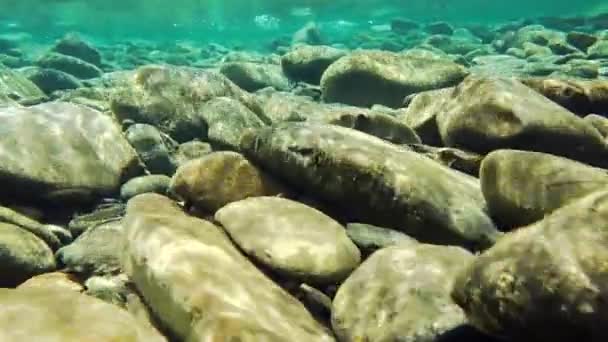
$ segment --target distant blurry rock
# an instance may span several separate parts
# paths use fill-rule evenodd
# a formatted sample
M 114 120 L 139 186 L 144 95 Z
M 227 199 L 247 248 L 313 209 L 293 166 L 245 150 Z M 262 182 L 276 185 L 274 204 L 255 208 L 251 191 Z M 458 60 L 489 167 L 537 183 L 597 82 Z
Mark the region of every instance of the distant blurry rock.
M 0 108 L 0 120 L 5 133 L 0 136 L 0 156 L 3 161 L 1 166 L 0 197 L 6 200 L 45 201 L 57 204 L 71 202 L 83 204 L 100 196 L 107 196 L 117 193 L 122 182 L 140 172 L 135 152 L 123 136 L 119 126 L 107 115 L 83 106 L 60 102 L 52 102 L 25 108 Z
M 44 92 L 49 95 L 55 91 L 59 90 L 74 89 L 79 88 L 83 86 L 80 80 L 73 76 L 65 72 L 53 69 L 48 69 L 36 67 L 31 67 L 23 70 L 22 72 L 26 77 L 40 88 Z
M 131 198 L 144 193 L 157 193 L 162 195 L 166 194 L 170 184 L 171 178 L 165 175 L 148 175 L 134 178 L 130 180 L 121 187 L 120 196 L 124 201 L 128 201 Z
M 435 22 L 429 24 L 425 26 L 425 30 L 431 34 L 451 35 L 455 32 L 454 31 L 453 27 L 449 24 L 445 22 Z
M 400 107 L 405 96 L 422 91 L 452 86 L 459 83 L 468 73 L 465 68 L 450 61 L 381 51 L 366 51 L 364 52 L 356 52 L 340 59 L 329 67 L 323 75 L 321 82 L 324 100 L 330 102 L 339 102 L 368 108 L 374 104 L 380 104 L 395 108 Z
M 471 76 L 461 83 L 437 109 L 437 120 L 440 134 L 446 146 L 460 148 L 483 154 L 502 148 L 511 148 L 550 153 L 596 165 L 608 165 L 608 146 L 596 129 L 576 115 L 515 80 L 506 78 L 487 78 Z
M 390 21 L 391 30 L 396 33 L 401 34 L 405 34 L 410 32 L 411 31 L 418 29 L 419 25 L 419 24 L 415 22 L 408 19 L 400 18 L 395 18 Z
M 64 342 L 97 341 L 163 342 L 167 341 L 164 337 L 153 330 L 141 324 L 126 311 L 102 301 L 80 293 L 61 288 L 43 287 L 29 287 L 16 289 L 0 289 L 0 305 L 3 309 L 0 313 L 0 340 L 7 341 L 60 341 Z
M 599 39 L 595 36 L 584 32 L 573 31 L 568 33 L 566 38 L 568 43 L 582 51 L 587 51 L 587 49 L 595 43 Z
M 241 200 L 249 197 L 278 195 L 285 192 L 285 189 L 268 175 L 239 154 L 234 152 L 215 152 L 203 157 L 186 163 L 179 168 L 172 179 L 169 191 L 189 204 L 212 213 L 229 203 Z
M 608 173 L 603 169 L 595 168 L 572 160 L 543 153 L 511 150 L 499 150 L 489 154 L 483 161 L 480 175 L 483 193 L 492 216 L 505 228 L 519 227 L 536 222 L 557 209 L 592 192 L 608 187 Z
M 206 102 L 217 97 L 229 97 L 240 102 L 258 115 L 261 111 L 253 96 L 241 89 L 223 75 L 210 71 L 188 68 L 149 65 L 139 68 L 127 83 L 118 87 L 111 100 L 111 108 L 114 114 L 121 120 L 130 119 L 137 123 L 145 123 L 154 125 L 180 143 L 198 139 L 207 139 L 207 126 L 200 114 L 200 108 Z
M 0 96 L 7 98 L 6 103 L 9 99 L 26 105 L 38 103 L 47 98 L 43 91 L 39 88 L 24 75 L 8 68 L 0 63 Z
M 93 275 L 99 275 L 114 274 L 120 271 L 120 257 L 122 253 L 122 248 L 121 244 L 123 231 L 120 221 L 114 221 L 103 224 L 91 228 L 78 237 L 73 243 L 58 250 L 56 254 L 57 261 L 69 272 L 85 277 Z
M 231 203 L 217 211 L 215 218 L 225 229 L 236 244 L 248 255 L 262 264 L 290 278 L 317 284 L 336 284 L 344 280 L 360 263 L 360 252 L 346 234 L 344 228 L 336 221 L 317 210 L 300 203 L 288 199 L 273 197 L 254 197 Z
M 209 154 L 214 151 L 209 143 L 203 142 L 196 140 L 191 141 L 183 143 L 179 145 L 177 151 L 173 154 L 173 158 L 178 167 L 182 165 L 191 160 L 200 158 Z
M 520 229 L 503 237 L 491 248 L 479 256 L 456 277 L 452 297 L 463 308 L 472 324 L 490 334 L 512 341 L 544 341 L 567 342 L 575 340 L 586 341 L 608 341 L 608 334 L 606 330 L 608 305 L 604 299 L 607 291 L 604 282 L 608 260 L 608 232 L 605 228 L 608 223 L 608 192 L 598 191 L 557 210 L 537 223 Z
M 44 55 L 37 60 L 37 65 L 43 68 L 56 69 L 72 75 L 80 79 L 88 79 L 98 77 L 103 73 L 98 67 L 75 57 L 65 55 L 58 53 L 51 52 Z
M 22 57 L 18 57 L 5 54 L 0 54 L 0 64 L 14 69 L 24 67 L 30 64 L 31 64 L 30 61 Z
M 250 92 L 254 92 L 260 89 L 268 87 L 272 87 L 278 90 L 285 90 L 289 88 L 289 83 L 287 79 L 283 74 L 280 66 L 272 64 L 264 64 L 241 62 L 230 62 L 222 65 L 220 69 L 221 73 L 237 85 L 243 89 Z
M 52 49 L 54 51 L 66 55 L 75 57 L 97 66 L 101 66 L 101 55 L 99 51 L 86 42 L 78 35 L 74 33 L 69 33 L 56 42 Z
M 292 35 L 292 45 L 304 44 L 309 45 L 318 45 L 323 44 L 323 41 L 320 30 L 316 23 L 312 22 L 309 22 L 296 32 Z
M 208 222 L 188 215 L 168 198 L 153 194 L 145 194 L 134 198 L 129 202 L 125 224 L 123 267 L 160 323 L 180 340 L 201 341 L 230 340 L 279 342 L 284 341 L 328 342 L 335 341 L 329 332 L 316 322 L 302 304 L 258 270 L 233 244 L 225 233 L 218 227 Z M 239 305 L 234 305 L 235 298 L 240 298 Z
M 346 51 L 327 46 L 319 46 L 301 45 L 294 48 L 283 56 L 281 60 L 282 70 L 289 79 L 296 81 L 301 81 L 317 85 L 319 85 L 322 75 L 331 64 L 340 58 L 346 55 Z
M 242 144 L 247 156 L 297 189 L 304 190 L 347 211 L 349 221 L 373 224 L 402 231 L 414 238 L 439 244 L 453 244 L 476 248 L 488 247 L 499 235 L 486 213 L 485 204 L 477 179 L 450 169 L 425 157 L 366 134 L 339 126 L 303 123 L 286 123 L 252 132 L 243 138 Z
M 420 244 L 413 240 L 382 249 L 373 254 L 341 285 L 333 301 L 332 310 L 332 326 L 340 341 L 440 341 L 443 335 L 467 323 L 463 310 L 451 300 L 450 294 L 456 275 L 474 259 L 472 254 L 461 248 Z
M 0 275 L 0 287 L 13 287 L 18 285 L 33 276 L 47 272 L 53 271 L 56 267 L 55 261 L 53 253 L 47 244 L 33 234 L 15 225 L 7 223 L 0 222 Z
M 608 40 L 600 40 L 588 48 L 587 52 L 589 57 L 589 58 L 593 59 L 608 58 Z
M 148 171 L 153 174 L 162 174 L 172 176 L 176 169 L 175 162 L 172 160 L 170 147 L 168 147 L 162 134 L 154 126 L 145 124 L 134 124 L 128 128 L 125 134 L 126 138 L 136 151 Z
M 208 128 L 207 135 L 209 141 L 214 147 L 238 151 L 241 137 L 246 130 L 264 127 L 266 124 L 261 118 L 240 102 L 234 99 L 227 97 L 217 97 L 208 101 L 201 106 L 199 114 L 205 122 Z

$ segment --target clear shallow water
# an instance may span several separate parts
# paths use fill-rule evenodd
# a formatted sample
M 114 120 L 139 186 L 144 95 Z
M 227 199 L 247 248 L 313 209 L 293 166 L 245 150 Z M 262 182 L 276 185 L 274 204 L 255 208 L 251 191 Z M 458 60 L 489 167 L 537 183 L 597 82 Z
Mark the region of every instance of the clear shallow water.
M 444 20 L 454 24 L 493 24 L 511 20 L 549 16 L 575 17 L 592 15 L 608 11 L 608 3 L 603 0 L 589 0 L 574 2 L 570 0 L 523 0 L 501 1 L 479 0 L 333 0 L 134 0 L 88 1 L 66 0 L 3 0 L 0 28 L 6 33 L 30 33 L 33 40 L 42 42 L 55 39 L 70 31 L 76 31 L 92 39 L 104 41 L 139 38 L 159 41 L 194 40 L 201 42 L 231 42 L 252 47 L 263 40 L 289 35 L 307 22 L 315 21 L 330 35 L 347 33 L 389 23 L 391 18 L 399 17 L 421 22 Z

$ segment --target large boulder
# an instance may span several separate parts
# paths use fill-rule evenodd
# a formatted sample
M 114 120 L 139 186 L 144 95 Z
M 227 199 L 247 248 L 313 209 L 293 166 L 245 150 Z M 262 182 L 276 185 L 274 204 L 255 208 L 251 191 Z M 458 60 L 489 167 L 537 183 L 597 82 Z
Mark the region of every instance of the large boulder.
M 281 57 L 281 62 L 282 70 L 289 79 L 296 81 L 302 81 L 319 86 L 322 75 L 329 66 L 340 58 L 346 55 L 346 51 L 329 46 L 322 46 L 300 45 L 294 48 Z
M 496 245 L 479 256 L 457 276 L 452 296 L 467 314 L 470 322 L 485 332 L 514 341 L 551 341 L 555 342 L 586 341 L 608 341 L 608 331 L 604 328 L 608 322 L 608 309 L 606 279 L 608 260 L 608 192 L 600 191 L 591 194 L 557 210 L 537 223 L 508 234 L 498 241 Z
M 47 98 L 44 92 L 24 75 L 13 70 L 1 64 L 0 65 L 0 103 L 7 103 L 15 101 L 25 105 L 38 103 Z
M 0 340 L 7 341 L 32 341 L 49 342 L 53 341 L 72 342 L 86 341 L 91 342 L 121 341 L 138 342 L 167 342 L 166 338 L 147 326 L 137 321 L 132 315 L 118 307 L 69 289 L 45 287 L 32 287 L 34 288 L 0 289 Z
M 550 153 L 597 165 L 608 165 L 608 146 L 601 135 L 591 124 L 514 79 L 502 78 L 490 78 L 471 76 L 453 90 L 437 109 L 437 120 L 440 134 L 445 145 L 484 154 L 497 149 L 510 148 Z
M 215 218 L 225 229 L 236 244 L 247 254 L 260 263 L 288 277 L 311 283 L 332 284 L 342 282 L 360 263 L 360 252 L 347 235 L 344 228 L 340 224 L 321 212 L 304 204 L 283 198 L 271 197 L 254 197 L 229 204 L 216 212 Z
M 259 341 L 333 341 L 333 337 L 309 314 L 302 304 L 269 279 L 241 254 L 222 230 L 210 223 L 187 215 L 169 199 L 155 194 L 144 194 L 129 200 L 124 226 L 127 232 L 124 236 L 125 250 L 123 263 L 126 271 L 158 320 L 178 339 L 188 341 L 237 340 L 250 342 Z
M 10 287 L 18 285 L 33 276 L 43 273 L 53 271 L 56 267 L 54 256 L 52 251 L 46 243 L 31 233 L 15 225 L 0 222 L 0 275 L 0 287 Z
M 472 177 L 452 170 L 417 153 L 403 149 L 372 136 L 350 129 L 337 126 L 300 123 L 285 123 L 250 133 L 243 138 L 242 144 L 247 156 L 294 186 L 317 196 L 333 205 L 343 208 L 351 220 L 400 230 L 423 242 L 454 244 L 475 248 L 489 247 L 498 236 L 496 229 L 486 213 L 485 204 L 478 181 Z
M 115 194 L 124 180 L 140 171 L 135 152 L 124 138 L 118 125 L 107 115 L 86 107 L 62 102 L 52 102 L 29 107 L 20 108 L 16 107 L 0 108 L 0 119 L 4 133 L 0 135 L 0 157 L 3 161 L 0 167 L 0 197 L 5 199 L 46 200 L 58 203 L 71 200 L 83 200 Z
M 187 162 L 178 169 L 171 181 L 169 191 L 188 204 L 212 213 L 226 205 L 249 197 L 278 195 L 286 191 L 267 174 L 247 160 L 244 156 L 234 152 L 224 151 L 226 152 L 215 152 L 201 158 Z
M 216 97 L 229 97 L 239 101 L 256 114 L 261 112 L 253 96 L 241 89 L 224 76 L 216 72 L 191 68 L 148 65 L 138 69 L 126 83 L 118 86 L 111 99 L 111 108 L 114 114 L 121 120 L 129 119 L 137 123 L 144 123 L 154 125 L 180 143 L 199 138 L 203 139 L 207 137 L 207 126 L 200 114 L 202 104 Z
M 380 104 L 395 108 L 400 107 L 405 96 L 422 91 L 454 86 L 463 80 L 468 74 L 465 68 L 449 60 L 381 51 L 364 51 L 351 54 L 340 59 L 331 65 L 325 72 L 321 80 L 321 84 L 324 100 L 330 102 L 339 102 L 364 107 L 369 107 L 375 104 Z
M 499 150 L 489 154 L 483 161 L 480 174 L 483 194 L 486 199 L 491 215 L 506 228 L 511 228 L 525 225 L 538 221 L 555 210 L 575 200 L 604 187 L 608 187 L 608 173 L 603 169 L 595 168 L 572 160 L 543 153 L 512 150 Z
M 466 324 L 466 317 L 461 308 L 452 301 L 450 295 L 454 279 L 458 272 L 475 259 L 472 254 L 461 248 L 420 244 L 414 241 L 402 243 L 379 250 L 370 256 L 339 288 L 332 305 L 332 326 L 340 341 L 438 341 L 444 335 Z

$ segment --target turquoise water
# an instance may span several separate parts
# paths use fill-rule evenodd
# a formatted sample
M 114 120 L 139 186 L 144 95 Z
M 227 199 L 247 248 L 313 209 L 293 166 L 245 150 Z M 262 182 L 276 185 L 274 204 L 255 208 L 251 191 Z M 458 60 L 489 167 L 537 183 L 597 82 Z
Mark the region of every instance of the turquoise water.
M 535 1 L 518 0 L 508 1 L 468 0 L 354 0 L 331 1 L 327 0 L 159 0 L 87 1 L 65 0 L 5 0 L 0 18 L 3 32 L 26 32 L 32 34 L 35 40 L 42 41 L 55 39 L 70 31 L 76 31 L 98 40 L 117 40 L 139 38 L 161 41 L 182 39 L 187 40 L 226 42 L 255 46 L 256 39 L 267 39 L 291 33 L 306 22 L 315 21 L 330 34 L 346 34 L 350 31 L 365 30 L 371 26 L 387 24 L 391 18 L 398 17 L 424 22 L 443 20 L 455 24 L 494 24 L 512 20 L 550 16 L 573 17 L 587 16 L 603 13 L 608 7 L 605 0 L 587 0 L 583 2 L 539 0 Z

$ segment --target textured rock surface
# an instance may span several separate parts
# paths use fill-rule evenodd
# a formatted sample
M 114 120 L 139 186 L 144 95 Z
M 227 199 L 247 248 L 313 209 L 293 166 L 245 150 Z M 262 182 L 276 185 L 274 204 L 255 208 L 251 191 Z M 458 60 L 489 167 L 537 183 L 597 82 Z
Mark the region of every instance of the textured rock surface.
M 458 272 L 473 260 L 473 256 L 462 248 L 427 245 L 414 242 L 402 242 L 401 244 L 381 249 L 368 258 L 339 288 L 332 305 L 332 326 L 340 341 L 439 341 L 442 336 L 466 323 L 465 313 L 452 301 L 450 295 L 454 278 Z
M 199 138 L 206 138 L 208 128 L 200 114 L 200 108 L 202 104 L 216 97 L 229 97 L 241 102 L 248 108 L 256 113 L 260 112 L 259 107 L 252 96 L 241 89 L 221 74 L 210 71 L 191 68 L 149 65 L 139 68 L 128 82 L 118 88 L 112 97 L 111 104 L 112 111 L 121 120 L 130 119 L 137 123 L 145 123 L 154 125 L 180 143 Z
M 107 116 L 89 108 L 68 103 L 52 102 L 26 108 L 16 108 L 12 107 L 0 109 L 0 118 L 3 132 L 0 136 L 0 158 L 4 161 L 0 167 L 0 197 L 16 197 L 54 201 L 87 199 L 93 196 L 113 194 L 117 192 L 122 181 L 128 176 L 138 172 L 136 153 L 123 137 L 119 127 Z
M 56 266 L 52 251 L 43 241 L 31 233 L 17 226 L 6 223 L 0 223 L 0 275 L 0 287 L 6 287 L 15 286 L 35 275 L 47 272 L 53 271 Z
M 28 80 L 25 76 L 14 71 L 1 64 L 0 65 L 0 103 L 8 103 L 14 101 L 26 104 L 32 104 L 40 102 L 46 98 L 46 96 L 42 90 L 35 85 L 32 81 Z
M 342 58 L 330 66 L 325 72 L 321 80 L 324 101 L 337 102 L 365 107 L 375 104 L 381 104 L 391 107 L 399 107 L 404 97 L 410 94 L 428 90 L 452 86 L 459 83 L 467 75 L 467 71 L 461 66 L 450 61 L 381 51 L 368 51 L 364 52 L 357 52 Z
M 264 129 L 243 138 L 242 143 L 247 155 L 274 174 L 284 179 L 297 188 L 311 192 L 328 202 L 343 208 L 351 215 L 350 220 L 397 229 L 423 242 L 456 244 L 472 247 L 486 247 L 492 244 L 498 233 L 486 213 L 485 204 L 477 179 L 452 170 L 414 152 L 408 151 L 369 135 L 354 130 L 336 126 L 299 123 L 290 123 Z
M 322 75 L 329 66 L 340 58 L 346 55 L 345 51 L 328 46 L 320 46 L 300 45 L 295 47 L 287 53 L 281 57 L 281 66 L 283 71 L 288 78 L 297 81 L 302 81 L 313 84 L 319 85 Z
M 599 191 L 561 208 L 537 223 L 506 235 L 493 247 L 480 256 L 466 269 L 460 273 L 454 285 L 453 298 L 466 312 L 471 323 L 486 332 L 516 341 L 602 341 L 608 339 L 608 333 L 604 328 L 607 323 L 608 305 L 604 299 L 606 295 L 606 266 L 608 262 L 608 232 L 605 228 L 608 221 L 608 192 Z
M 443 142 L 448 146 L 484 153 L 503 148 L 519 149 L 550 153 L 597 165 L 606 165 L 608 150 L 606 143 L 594 127 L 579 117 L 515 80 L 504 78 L 487 78 L 470 76 L 451 93 L 451 98 L 443 103 L 438 110 L 437 122 Z
M 128 312 L 99 300 L 76 292 L 62 289 L 46 288 L 23 288 L 19 289 L 0 289 L 0 304 L 3 309 L 0 313 L 0 339 L 7 341 L 54 341 L 77 342 L 83 341 L 98 342 L 114 341 L 151 342 L 162 342 L 166 340 L 163 336 L 136 321 Z
M 172 179 L 169 191 L 188 203 L 202 209 L 214 212 L 227 204 L 250 197 L 278 195 L 286 190 L 264 172 L 250 162 L 243 156 L 235 152 L 214 152 L 202 158 L 190 161 L 180 167 Z
M 591 167 L 581 163 L 564 158 L 542 153 L 511 150 L 499 150 L 489 154 L 483 161 L 481 171 L 481 177 L 482 191 L 492 215 L 498 222 L 507 227 L 515 227 L 529 224 L 541 219 L 555 210 L 581 197 L 608 186 L 608 174 L 605 170 Z
M 314 283 L 338 283 L 345 279 L 360 263 L 360 252 L 347 235 L 344 228 L 336 221 L 317 210 L 292 200 L 274 197 L 254 197 L 229 204 L 221 209 L 215 214 L 215 218 L 226 230 L 232 239 L 245 253 L 257 261 L 272 269 L 291 277 Z
M 236 249 L 222 230 L 208 222 L 188 216 L 167 198 L 153 194 L 136 196 L 129 202 L 125 224 L 126 229 L 124 267 L 151 310 L 168 329 L 179 338 L 188 341 L 221 340 L 237 339 L 243 341 L 333 341 L 332 337 L 312 318 L 303 305 L 262 274 Z

